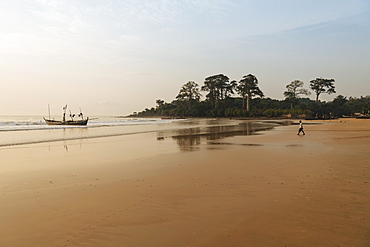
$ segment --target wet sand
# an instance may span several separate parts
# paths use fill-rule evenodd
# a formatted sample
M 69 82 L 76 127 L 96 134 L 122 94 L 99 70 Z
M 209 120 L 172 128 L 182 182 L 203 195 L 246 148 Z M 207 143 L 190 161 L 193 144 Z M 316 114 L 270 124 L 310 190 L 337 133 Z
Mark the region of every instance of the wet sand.
M 213 246 L 301 246 L 347 246 L 365 247 L 370 246 L 370 153 L 370 120 L 341 119 L 322 122 L 304 121 L 306 136 L 297 136 L 298 125 L 283 126 L 253 136 L 238 136 L 215 140 L 186 149 L 181 148 L 178 141 L 167 138 L 158 139 L 154 133 L 84 140 L 19 146 L 0 149 L 0 247 L 49 246 Z

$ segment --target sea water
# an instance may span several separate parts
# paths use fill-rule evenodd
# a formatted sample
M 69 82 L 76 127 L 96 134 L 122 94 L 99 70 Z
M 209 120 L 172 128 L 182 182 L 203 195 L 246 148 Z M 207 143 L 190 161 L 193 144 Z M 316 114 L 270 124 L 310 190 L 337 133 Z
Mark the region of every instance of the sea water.
M 196 143 L 202 140 L 212 140 L 237 135 L 248 135 L 256 131 L 261 130 L 270 129 L 277 124 L 252 121 L 243 121 L 224 119 L 172 119 L 150 118 L 128 118 L 104 116 L 91 117 L 86 126 L 79 126 L 47 125 L 41 116 L 0 116 L 0 147 L 21 145 L 38 143 L 85 139 L 106 137 L 124 135 L 131 135 L 145 133 L 156 133 L 158 140 L 170 137 L 181 143 L 187 143 L 190 145 L 195 142 Z

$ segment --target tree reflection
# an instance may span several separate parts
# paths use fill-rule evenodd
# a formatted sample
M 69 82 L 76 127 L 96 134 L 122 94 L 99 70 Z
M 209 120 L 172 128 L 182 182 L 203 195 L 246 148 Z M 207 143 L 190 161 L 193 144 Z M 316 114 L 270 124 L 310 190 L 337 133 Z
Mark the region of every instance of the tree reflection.
M 192 151 L 200 149 L 202 144 L 207 144 L 209 148 L 212 145 L 220 145 L 220 142 L 214 140 L 218 140 L 230 137 L 252 135 L 259 131 L 269 130 L 279 125 L 284 125 L 291 124 L 291 122 L 278 120 L 253 121 L 245 120 L 244 121 L 219 119 L 194 119 L 177 123 L 177 126 L 182 126 L 177 129 L 169 129 L 157 132 L 157 141 L 165 141 L 167 137 L 173 139 L 179 147 L 181 151 Z M 239 144 L 241 145 L 250 146 L 255 144 Z M 226 145 L 226 142 L 222 142 L 223 145 Z
M 181 129 L 174 132 L 171 137 L 174 139 L 182 151 L 192 151 L 199 148 L 198 147 L 200 144 L 208 143 L 210 141 L 217 140 L 229 137 L 238 136 L 250 135 L 254 134 L 257 130 L 262 130 L 262 125 L 254 122 L 244 122 L 239 124 L 233 125 L 224 125 L 214 126 L 200 127 L 185 129 Z M 264 125 L 264 129 L 269 129 L 272 127 Z

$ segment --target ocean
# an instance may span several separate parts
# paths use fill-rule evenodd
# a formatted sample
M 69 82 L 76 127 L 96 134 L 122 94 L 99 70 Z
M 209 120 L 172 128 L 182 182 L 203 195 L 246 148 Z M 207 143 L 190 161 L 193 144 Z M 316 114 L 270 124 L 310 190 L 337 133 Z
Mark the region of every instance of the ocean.
M 96 138 L 125 135 L 132 135 L 144 133 L 155 133 L 158 140 L 163 140 L 170 137 L 178 142 L 193 145 L 212 140 L 221 139 L 227 137 L 239 135 L 248 135 L 256 133 L 257 131 L 268 130 L 280 124 L 276 122 L 253 121 L 241 120 L 219 119 L 172 119 L 150 118 L 123 118 L 111 116 L 101 116 L 91 117 L 87 126 L 50 126 L 45 123 L 42 116 L 0 116 L 0 147 L 5 147 L 30 144 L 72 140 Z M 55 120 L 61 120 L 56 117 Z

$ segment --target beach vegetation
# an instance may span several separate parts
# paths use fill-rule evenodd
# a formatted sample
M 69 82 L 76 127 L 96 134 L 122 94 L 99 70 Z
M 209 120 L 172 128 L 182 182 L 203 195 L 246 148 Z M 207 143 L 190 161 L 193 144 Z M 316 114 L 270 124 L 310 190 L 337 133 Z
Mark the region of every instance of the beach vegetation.
M 156 100 L 156 107 L 148 108 L 141 112 L 135 112 L 135 117 L 217 117 L 240 118 L 293 118 L 322 119 L 345 116 L 351 116 L 370 113 L 370 96 L 357 98 L 339 95 L 329 102 L 321 101 L 319 99 L 320 94 L 325 93 L 331 94 L 335 92 L 334 79 L 329 79 L 317 78 L 310 81 L 310 89 L 315 93 L 315 100 L 305 97 L 299 97 L 310 95 L 309 89 L 303 89 L 304 83 L 299 80 L 295 80 L 286 86 L 286 91 L 283 92 L 285 100 L 272 99 L 264 96 L 263 92 L 259 89 L 257 77 L 251 74 L 245 76 L 238 82 L 231 80 L 224 73 L 206 77 L 203 86 L 199 86 L 196 82 L 190 81 L 184 84 L 180 89 L 178 94 L 172 102 L 166 102 L 161 99 Z M 202 93 L 203 90 L 206 94 L 202 100 Z
M 316 78 L 316 79 L 310 81 L 310 88 L 315 92 L 316 96 L 316 102 L 319 102 L 319 98 L 320 94 L 325 93 L 329 94 L 336 93 L 334 84 L 335 80 L 333 79 Z
M 183 85 L 180 90 L 176 98 L 179 104 L 183 104 L 183 108 L 190 110 L 192 106 L 194 103 L 198 103 L 201 97 L 202 96 L 200 92 L 199 85 L 196 83 L 192 81 L 189 81 L 189 82 Z
M 263 92 L 259 89 L 258 85 L 258 81 L 257 77 L 251 74 L 248 74 L 241 79 L 236 87 L 237 92 L 241 95 L 244 100 L 245 98 L 245 108 L 248 113 L 250 110 L 250 103 L 251 99 L 255 96 L 263 97 L 264 96 Z
M 222 74 L 220 74 L 216 75 L 210 76 L 205 79 L 204 84 L 201 89 L 203 91 L 207 92 L 206 96 L 207 100 L 209 100 L 214 109 L 221 108 L 224 106 L 225 100 L 233 94 L 236 82 L 234 81 L 230 81 L 228 77 Z
M 298 80 L 295 80 L 286 86 L 287 89 L 288 90 L 283 93 L 287 101 L 289 101 L 291 106 L 291 109 L 293 109 L 293 106 L 296 105 L 299 97 L 299 95 L 310 95 L 310 93 L 308 89 L 304 89 L 303 87 L 304 83 L 302 81 Z

